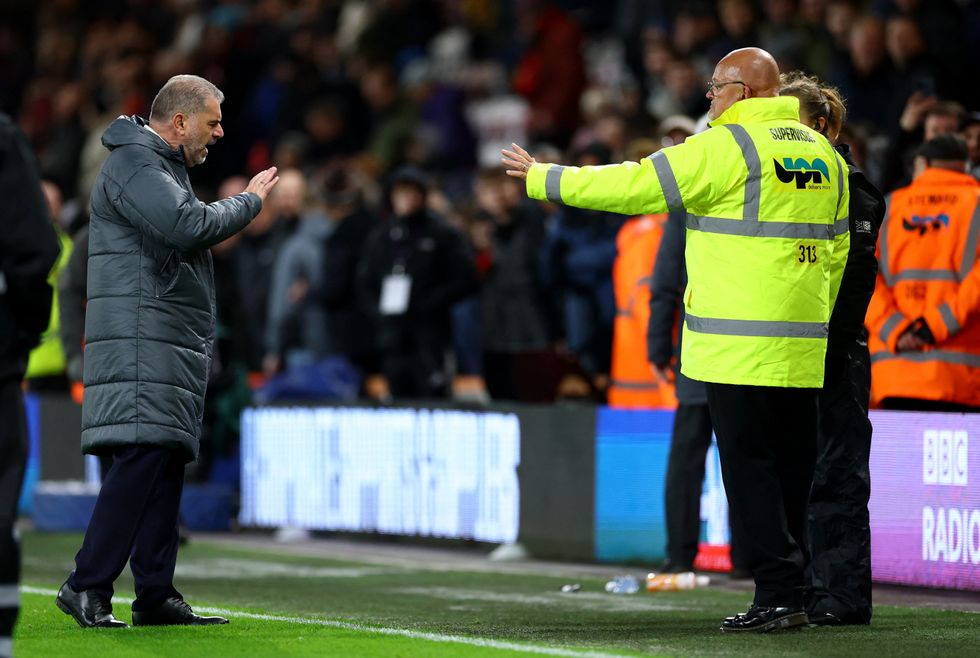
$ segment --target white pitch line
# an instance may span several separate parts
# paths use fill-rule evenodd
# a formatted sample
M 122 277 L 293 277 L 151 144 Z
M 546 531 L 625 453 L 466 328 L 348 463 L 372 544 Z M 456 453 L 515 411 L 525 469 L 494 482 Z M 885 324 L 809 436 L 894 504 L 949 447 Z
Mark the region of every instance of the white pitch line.
M 380 627 L 326 619 L 298 617 L 252 613 L 205 606 L 195 607 L 195 611 L 237 618 L 318 626 L 438 642 L 459 644 L 501 650 L 520 651 L 529 653 L 570 658 L 627 658 L 629 654 L 619 654 L 541 646 L 505 641 L 424 632 L 388 627 Z M 56 597 L 57 590 L 27 586 L 21 586 L 21 593 Z M 133 598 L 113 596 L 113 603 L 128 604 L 133 603 Z

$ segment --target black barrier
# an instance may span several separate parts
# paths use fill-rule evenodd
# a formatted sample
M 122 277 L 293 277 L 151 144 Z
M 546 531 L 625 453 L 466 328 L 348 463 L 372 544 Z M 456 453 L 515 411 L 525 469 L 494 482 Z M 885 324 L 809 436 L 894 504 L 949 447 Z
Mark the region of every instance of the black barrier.
M 568 404 L 555 406 L 539 406 L 517 405 L 498 409 L 513 411 L 519 417 L 521 428 L 521 463 L 518 470 L 521 495 L 519 540 L 533 556 L 545 558 L 590 561 L 594 559 L 595 440 L 596 407 L 585 404 Z

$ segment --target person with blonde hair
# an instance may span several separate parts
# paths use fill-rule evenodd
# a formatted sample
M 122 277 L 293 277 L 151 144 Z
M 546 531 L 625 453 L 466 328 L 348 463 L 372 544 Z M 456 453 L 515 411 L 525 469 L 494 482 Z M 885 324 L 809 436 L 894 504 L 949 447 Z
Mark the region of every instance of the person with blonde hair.
M 824 386 L 819 395 L 818 457 L 808 507 L 808 524 L 811 560 L 806 573 L 806 606 L 811 625 L 869 624 L 872 612 L 869 512 L 870 482 L 869 463 L 872 428 L 868 416 L 870 381 L 870 359 L 864 319 L 875 286 L 877 267 L 875 252 L 878 231 L 884 217 L 885 202 L 881 194 L 853 162 L 847 144 L 837 144 L 846 115 L 846 107 L 838 90 L 801 71 L 781 75 L 779 95 L 799 98 L 801 122 L 827 138 L 848 163 L 850 192 L 848 212 L 850 244 L 841 286 L 830 320 Z

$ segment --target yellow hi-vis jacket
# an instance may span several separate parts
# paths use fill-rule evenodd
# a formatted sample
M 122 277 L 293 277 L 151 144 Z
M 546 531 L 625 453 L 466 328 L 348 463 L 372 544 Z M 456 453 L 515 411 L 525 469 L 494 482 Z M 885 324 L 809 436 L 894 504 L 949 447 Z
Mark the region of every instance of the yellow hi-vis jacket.
M 52 288 L 52 304 L 49 325 L 41 335 L 39 344 L 30 351 L 24 378 L 29 379 L 40 377 L 57 375 L 66 372 L 66 357 L 59 333 L 60 321 L 58 302 L 58 281 L 61 273 L 67 265 L 73 246 L 72 240 L 57 227 L 55 227 L 61 250 L 59 257 L 49 273 L 47 281 Z
M 760 386 L 818 388 L 823 386 L 828 325 L 846 261 L 849 241 L 847 165 L 823 136 L 798 122 L 799 104 L 795 97 L 745 99 L 734 104 L 704 132 L 635 163 L 581 168 L 535 163 L 527 173 L 527 191 L 532 198 L 631 215 L 683 210 L 687 212 L 685 318 L 681 372 L 693 379 L 708 382 Z

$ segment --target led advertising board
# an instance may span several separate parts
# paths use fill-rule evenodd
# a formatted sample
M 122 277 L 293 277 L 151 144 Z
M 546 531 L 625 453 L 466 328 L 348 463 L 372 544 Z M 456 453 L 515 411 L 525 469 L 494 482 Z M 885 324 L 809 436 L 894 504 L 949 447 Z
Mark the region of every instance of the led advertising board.
M 871 414 L 874 431 L 871 456 L 872 495 L 869 507 L 872 536 L 872 570 L 875 581 L 980 591 L 980 415 L 966 414 L 893 412 L 879 411 Z
M 471 539 L 498 543 L 513 542 L 517 537 L 519 518 L 519 491 L 517 475 L 520 453 L 520 427 L 516 414 L 440 410 L 345 408 L 267 408 L 247 409 L 242 416 L 242 482 L 240 523 L 251 526 L 336 530 Z

